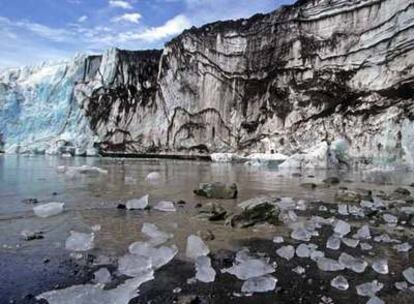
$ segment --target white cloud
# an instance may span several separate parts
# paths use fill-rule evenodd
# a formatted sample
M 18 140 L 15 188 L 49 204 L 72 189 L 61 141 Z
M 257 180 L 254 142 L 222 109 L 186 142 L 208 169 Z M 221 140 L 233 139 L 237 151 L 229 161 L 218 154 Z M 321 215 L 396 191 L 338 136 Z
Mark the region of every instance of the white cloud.
M 141 14 L 137 13 L 130 13 L 128 14 L 124 14 L 120 16 L 115 17 L 110 20 L 113 22 L 127 22 L 134 23 L 138 24 L 140 19 L 142 18 Z
M 150 42 L 164 39 L 174 35 L 180 34 L 183 30 L 191 26 L 190 20 L 184 15 L 181 14 L 169 20 L 162 26 L 149 28 L 140 33 L 135 34 L 133 38 L 140 40 L 144 40 Z
M 123 0 L 109 0 L 109 5 L 112 7 L 126 9 L 133 9 L 132 5 L 128 2 Z
M 78 22 L 82 23 L 86 21 L 88 18 L 88 16 L 84 15 L 78 18 Z

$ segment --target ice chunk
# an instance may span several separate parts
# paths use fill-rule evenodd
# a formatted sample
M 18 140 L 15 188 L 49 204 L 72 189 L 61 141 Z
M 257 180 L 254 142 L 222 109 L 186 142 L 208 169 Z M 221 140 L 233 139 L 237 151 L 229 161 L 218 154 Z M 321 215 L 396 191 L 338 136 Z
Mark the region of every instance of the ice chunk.
M 369 301 L 368 300 L 367 304 L 385 304 L 385 302 L 379 298 L 377 297 L 371 297 Z
M 403 271 L 403 275 L 406 280 L 411 284 L 414 284 L 414 268 L 412 267 L 409 268 Z
M 240 251 L 236 254 L 236 258 L 234 263 L 232 267 L 222 270 L 223 273 L 228 273 L 233 275 L 242 280 L 246 280 L 250 278 L 259 277 L 269 274 L 273 273 L 276 269 L 268 263 L 268 261 L 263 258 L 256 258 L 250 255 L 248 250 L 245 249 Z
M 277 244 L 278 244 L 284 243 L 284 238 L 280 236 L 277 236 L 273 238 L 273 242 Z
M 149 243 L 143 242 L 135 242 L 129 246 L 129 253 L 134 254 L 149 258 L 151 260 L 151 264 L 154 270 L 156 270 L 167 264 L 175 257 L 178 252 L 178 248 L 174 245 L 170 247 L 164 246 L 157 248 Z
M 214 282 L 216 276 L 216 272 L 212 267 L 210 258 L 206 256 L 200 256 L 196 258 L 195 266 L 196 268 L 196 279 L 202 282 L 207 283 Z
M 209 248 L 207 246 L 200 237 L 194 235 L 190 235 L 187 240 L 186 255 L 186 256 L 190 258 L 195 259 L 200 256 L 205 256 L 209 254 L 210 252 Z
M 170 239 L 173 238 L 173 235 L 162 231 L 154 224 L 150 223 L 144 223 L 142 227 L 141 232 L 150 238 L 150 243 L 155 246 L 160 245 L 166 242 Z
M 400 241 L 395 239 L 393 239 L 387 234 L 382 234 L 384 235 L 376 236 L 374 239 L 375 242 L 392 243 L 400 243 Z
M 345 269 L 344 265 L 343 265 L 337 261 L 329 258 L 324 257 L 320 257 L 317 261 L 318 268 L 323 271 L 328 271 L 330 272 L 343 270 Z
M 357 294 L 361 296 L 374 297 L 384 286 L 384 284 L 375 280 L 374 281 L 366 283 L 356 286 Z
M 341 240 L 337 237 L 334 235 L 330 237 L 329 237 L 327 241 L 326 247 L 329 249 L 333 250 L 337 250 L 339 249 L 341 244 Z
M 296 255 L 301 258 L 308 258 L 312 255 L 310 254 L 317 249 L 317 245 L 313 244 L 300 244 L 296 249 Z
M 294 272 L 300 275 L 304 274 L 306 272 L 305 268 L 301 267 L 302 266 L 298 266 L 293 269 L 291 270 Z
M 65 203 L 53 202 L 51 203 L 45 204 L 34 207 L 33 210 L 34 212 L 38 217 L 45 218 L 57 215 L 63 212 L 64 204 Z
M 65 243 L 65 247 L 67 250 L 79 252 L 77 251 L 86 251 L 90 250 L 94 248 L 94 237 L 95 237 L 94 233 L 89 234 L 85 233 L 75 232 L 77 231 L 71 231 L 70 234 Z
M 133 254 L 129 254 L 122 256 L 118 261 L 118 269 L 119 273 L 132 277 L 137 277 L 152 270 L 152 266 L 150 258 Z
M 38 300 L 45 299 L 50 304 L 128 304 L 130 300 L 137 297 L 137 289 L 144 283 L 155 278 L 152 271 L 148 271 L 135 278 L 127 280 L 121 285 L 114 289 L 108 290 L 103 289 L 104 285 L 100 284 L 94 285 L 80 285 L 74 286 L 64 289 L 45 292 L 35 298 Z
M 101 230 L 101 225 L 97 224 L 98 225 L 93 225 L 91 228 L 92 231 L 97 232 Z
M 371 237 L 370 230 L 368 225 L 365 225 L 358 229 L 356 235 L 355 233 L 354 238 L 361 239 L 370 239 Z
M 111 282 L 112 276 L 111 278 L 111 273 L 109 272 L 107 268 L 102 268 L 97 271 L 94 272 L 94 277 L 93 282 L 95 283 L 106 284 L 110 282 Z
M 393 247 L 396 251 L 401 252 L 409 252 L 412 248 L 412 246 L 408 243 L 406 241 L 406 243 L 395 245 Z
M 338 260 L 344 267 L 353 271 L 357 273 L 361 273 L 364 272 L 368 265 L 368 263 L 362 259 L 356 258 L 346 253 L 341 253 L 341 254 Z
M 334 232 L 340 236 L 342 236 L 342 237 L 348 234 L 351 230 L 351 226 L 346 222 L 342 220 L 338 220 L 334 228 Z
M 348 209 L 348 205 L 344 204 L 339 204 L 338 207 L 338 213 L 342 215 L 349 215 Z
M 273 291 L 275 288 L 278 280 L 274 277 L 269 275 L 259 277 L 251 278 L 244 282 L 244 283 L 241 290 L 243 293 L 261 293 Z
M 154 208 L 156 210 L 166 212 L 176 212 L 176 209 L 174 203 L 169 201 L 162 201 L 155 205 Z
M 359 244 L 360 241 L 358 240 L 347 238 L 343 238 L 342 241 L 345 245 L 352 248 L 356 248 Z
M 149 173 L 146 177 L 146 181 L 151 182 L 158 181 L 161 177 L 160 173 L 158 172 L 153 172 Z
M 344 276 L 340 275 L 331 280 L 331 286 L 339 290 L 344 291 L 348 290 L 349 286 L 348 280 L 344 277 Z
M 289 261 L 290 260 L 294 257 L 295 253 L 295 249 L 293 246 L 289 245 L 285 246 L 284 246 L 278 249 L 276 252 L 279 256 Z
M 324 252 L 317 250 L 313 250 L 315 251 L 312 251 L 310 256 L 311 260 L 316 261 L 318 261 L 318 259 L 323 257 L 325 256 Z
M 398 217 L 395 216 L 390 214 L 384 214 L 383 217 L 384 221 L 391 225 L 396 225 L 398 222 Z
M 380 274 L 388 274 L 389 272 L 388 261 L 385 259 L 378 259 L 373 262 L 372 267 L 374 270 L 375 271 Z
M 374 247 L 367 243 L 361 243 L 360 245 L 361 249 L 365 251 L 370 250 Z
M 404 290 L 408 289 L 408 283 L 405 281 L 401 282 L 396 282 L 395 284 L 395 288 L 401 291 Z
M 146 208 L 147 208 L 148 204 L 149 195 L 146 195 L 138 199 L 134 199 L 127 201 L 126 206 L 127 209 L 130 210 L 142 210 Z
M 293 239 L 302 241 L 306 241 L 306 242 L 310 241 L 312 236 L 313 236 L 312 232 L 311 232 L 306 229 L 302 227 L 297 227 L 292 231 L 291 236 Z

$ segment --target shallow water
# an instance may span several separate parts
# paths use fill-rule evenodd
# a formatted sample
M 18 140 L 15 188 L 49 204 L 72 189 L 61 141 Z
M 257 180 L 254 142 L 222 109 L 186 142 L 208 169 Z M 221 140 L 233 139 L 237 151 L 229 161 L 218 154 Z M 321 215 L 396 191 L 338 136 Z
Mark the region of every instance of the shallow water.
M 224 226 L 222 222 L 212 223 L 198 218 L 196 205 L 214 201 L 194 196 L 193 191 L 199 183 L 217 181 L 238 183 L 239 195 L 236 200 L 219 200 L 220 204 L 230 212 L 235 211 L 238 203 L 257 196 L 267 194 L 306 200 L 307 202 L 318 201 L 332 203 L 334 195 L 339 186 L 321 187 L 311 191 L 300 186 L 303 182 L 319 183 L 328 176 L 339 174 L 343 182 L 340 186 L 352 187 L 390 191 L 398 186 L 411 184 L 412 175 L 405 173 L 393 173 L 384 178 L 375 176 L 370 178 L 359 172 L 349 173 L 327 172 L 304 172 L 300 178 L 289 173 L 278 172 L 277 168 L 263 168 L 249 167 L 242 164 L 223 164 L 193 161 L 92 158 L 65 158 L 46 156 L 0 156 L 0 254 L 3 263 L 1 268 L 9 270 L 7 276 L 11 275 L 14 263 L 19 264 L 26 259 L 39 262 L 48 259 L 68 257 L 69 253 L 64 250 L 64 242 L 71 230 L 90 232 L 93 225 L 100 225 L 101 229 L 96 235 L 96 247 L 91 253 L 97 255 L 119 256 L 127 252 L 128 245 L 136 241 L 146 239 L 140 232 L 143 222 L 155 223 L 163 230 L 174 234 L 173 243 L 179 247 L 178 260 L 187 261 L 183 254 L 188 235 L 209 229 L 215 234 L 215 239 L 207 243 L 213 252 L 222 249 L 238 250 L 243 245 L 255 242 L 259 239 L 264 242 L 269 241 L 276 235 L 288 235 L 290 231 L 284 226 L 261 225 L 247 229 L 234 229 Z M 25 282 L 17 267 L 11 280 L 2 275 L 0 285 L 0 293 L 7 302 L 10 298 L 19 299 L 29 293 L 38 294 L 49 289 L 55 276 L 51 275 L 51 283 L 43 285 Z M 140 197 L 146 194 L 150 195 L 150 205 L 155 205 L 158 201 L 165 200 L 175 201 L 183 200 L 187 203 L 175 213 L 166 213 L 155 211 L 131 211 L 119 210 L 115 207 L 121 202 Z M 33 213 L 31 205 L 21 203 L 26 198 L 37 198 L 41 203 L 52 202 L 65 202 L 65 210 L 63 214 L 45 219 L 38 218 Z M 108 170 L 108 174 L 80 174 L 73 177 L 56 172 L 56 168 L 61 165 L 72 166 L 80 166 L 85 164 L 95 166 Z M 24 229 L 45 231 L 45 239 L 28 242 L 22 240 L 20 234 Z M 151 185 L 144 178 L 153 171 L 161 173 L 161 182 L 157 185 Z M 48 271 L 49 266 L 36 265 L 30 273 L 35 279 Z M 64 285 L 72 284 L 61 279 L 67 275 L 63 270 L 56 275 L 56 280 Z M 365 182 L 378 180 L 394 183 L 387 185 Z M 409 259 L 402 263 L 407 264 Z

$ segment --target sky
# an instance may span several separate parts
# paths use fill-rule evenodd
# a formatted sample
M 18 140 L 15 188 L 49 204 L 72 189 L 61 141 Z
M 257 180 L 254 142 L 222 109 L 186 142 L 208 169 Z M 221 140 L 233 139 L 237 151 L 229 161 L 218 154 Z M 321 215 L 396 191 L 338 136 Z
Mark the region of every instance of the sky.
M 48 60 L 59 60 L 72 57 L 79 53 L 100 53 L 104 50 L 113 47 L 131 50 L 161 48 L 169 40 L 191 26 L 198 26 L 219 20 L 237 19 L 251 16 L 257 13 L 264 13 L 272 11 L 281 5 L 294 3 L 294 0 L 0 0 L 0 68 L 13 67 L 41 62 Z

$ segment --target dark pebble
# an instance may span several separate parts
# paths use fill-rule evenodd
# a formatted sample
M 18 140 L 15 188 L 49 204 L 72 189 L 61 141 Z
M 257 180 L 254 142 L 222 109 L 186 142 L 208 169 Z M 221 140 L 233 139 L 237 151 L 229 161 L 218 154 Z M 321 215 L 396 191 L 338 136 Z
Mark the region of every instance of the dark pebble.
M 117 209 L 125 210 L 126 209 L 126 205 L 124 204 L 118 204 L 117 207 Z

